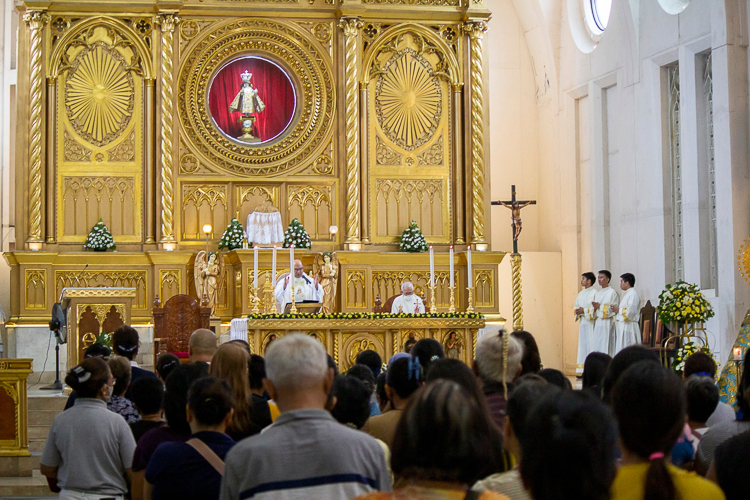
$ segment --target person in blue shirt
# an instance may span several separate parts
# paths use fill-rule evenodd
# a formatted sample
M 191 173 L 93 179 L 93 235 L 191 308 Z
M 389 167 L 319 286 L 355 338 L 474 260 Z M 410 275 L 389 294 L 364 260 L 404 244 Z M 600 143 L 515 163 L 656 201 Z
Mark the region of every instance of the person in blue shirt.
M 192 438 L 186 442 L 170 442 L 159 445 L 149 461 L 145 474 L 144 496 L 145 500 L 190 499 L 218 499 L 220 491 L 225 456 L 235 442 L 225 434 L 226 427 L 231 421 L 234 401 L 232 391 L 226 381 L 213 377 L 205 377 L 194 382 L 190 388 L 188 399 L 187 417 L 192 433 Z

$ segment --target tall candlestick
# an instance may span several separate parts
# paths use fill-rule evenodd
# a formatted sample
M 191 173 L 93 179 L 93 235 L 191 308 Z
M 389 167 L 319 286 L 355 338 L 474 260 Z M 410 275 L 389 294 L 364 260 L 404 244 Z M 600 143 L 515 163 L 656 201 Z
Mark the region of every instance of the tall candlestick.
M 256 290 L 258 287 L 258 247 L 256 244 L 254 247 L 254 276 L 253 286 Z
M 429 286 L 434 288 L 434 278 L 435 274 L 434 265 L 434 250 L 432 245 L 429 246 L 430 260 L 430 282 Z
M 293 243 L 290 247 L 290 283 L 293 282 L 294 276 L 294 247 Z
M 472 267 L 472 252 L 470 244 L 467 248 L 467 271 L 468 275 L 467 280 L 468 278 L 469 287 L 473 287 L 474 286 L 473 282 Z
M 451 244 L 450 249 L 449 262 L 450 268 L 449 266 L 450 287 L 453 288 L 454 286 L 454 264 L 453 260 L 454 254 L 453 246 Z
M 276 253 L 277 249 L 276 245 L 273 246 L 272 255 L 272 266 L 271 283 L 274 288 L 275 288 L 276 284 Z

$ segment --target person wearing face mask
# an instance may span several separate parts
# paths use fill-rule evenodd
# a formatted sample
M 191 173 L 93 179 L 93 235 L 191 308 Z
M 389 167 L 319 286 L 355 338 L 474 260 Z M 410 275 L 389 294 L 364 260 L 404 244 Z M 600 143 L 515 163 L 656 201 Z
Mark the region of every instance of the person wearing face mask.
M 132 475 L 131 467 L 136 444 L 125 418 L 107 409 L 107 401 L 115 380 L 106 362 L 97 356 L 84 360 L 67 374 L 64 382 L 76 391 L 77 396 L 74 407 L 57 415 L 52 423 L 40 462 L 41 473 L 47 478 L 51 491 L 60 493 L 59 498 L 70 500 L 83 500 L 105 497 L 120 500 L 127 494 Z
M 128 424 L 136 423 L 141 418 L 132 401 L 123 397 L 130 385 L 131 377 L 131 367 L 127 359 L 122 357 L 108 359 L 108 365 L 115 381 L 110 388 L 110 396 L 107 402 L 107 406 L 109 410 L 122 416 Z

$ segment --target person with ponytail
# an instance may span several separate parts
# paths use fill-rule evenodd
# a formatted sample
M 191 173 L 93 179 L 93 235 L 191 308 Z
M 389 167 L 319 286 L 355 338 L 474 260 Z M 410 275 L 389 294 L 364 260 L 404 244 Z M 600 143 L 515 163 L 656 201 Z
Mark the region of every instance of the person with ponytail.
M 397 359 L 390 364 L 386 373 L 386 381 L 385 390 L 393 408 L 380 415 L 370 417 L 362 428 L 363 431 L 391 446 L 398 423 L 411 396 L 424 383 L 424 375 L 419 358 L 407 355 L 406 357 Z
M 191 439 L 186 442 L 161 443 L 152 456 L 145 473 L 145 483 L 144 498 L 148 500 L 185 499 L 217 499 L 219 495 L 226 454 L 235 443 L 225 432 L 232 419 L 234 399 L 232 389 L 225 380 L 213 377 L 205 377 L 196 381 L 191 385 L 188 397 L 187 417 L 192 433 Z
M 76 392 L 77 396 L 74 407 L 57 415 L 50 428 L 40 463 L 41 473 L 46 476 L 51 490 L 60 493 L 59 498 L 71 500 L 98 498 L 124 499 L 129 489 L 132 461 L 136 444 L 127 422 L 119 415 L 107 409 L 107 400 L 111 396 L 114 379 L 106 362 L 100 357 L 90 357 L 69 371 L 64 382 Z
M 622 457 L 622 465 L 617 474 L 611 490 L 611 500 L 724 500 L 724 495 L 718 486 L 697 475 L 672 466 L 669 462 L 669 454 L 683 430 L 685 424 L 686 404 L 684 389 L 681 380 L 670 370 L 648 360 L 635 363 L 622 373 L 612 390 L 611 403 L 619 428 Z

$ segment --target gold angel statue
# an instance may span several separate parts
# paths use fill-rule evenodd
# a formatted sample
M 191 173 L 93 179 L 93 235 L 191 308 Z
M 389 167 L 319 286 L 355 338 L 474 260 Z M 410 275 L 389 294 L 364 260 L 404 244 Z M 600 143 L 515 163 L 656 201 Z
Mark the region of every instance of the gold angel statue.
M 339 268 L 339 261 L 335 252 L 333 253 L 325 252 L 327 253 L 318 253 L 315 257 L 313 263 L 313 276 L 317 277 L 320 284 L 323 288 L 324 292 L 323 304 L 321 313 L 333 313 L 335 308 L 335 300 Z
M 197 254 L 194 265 L 195 289 L 201 303 L 206 298 L 209 307 L 211 307 L 211 315 L 214 317 L 218 300 L 218 292 L 223 283 L 225 272 L 225 266 L 223 257 L 221 252 L 207 252 L 203 250 Z

